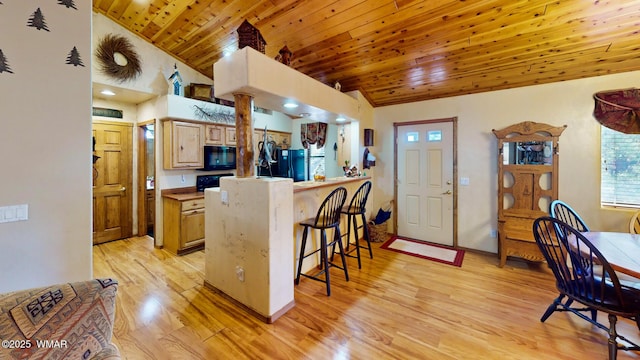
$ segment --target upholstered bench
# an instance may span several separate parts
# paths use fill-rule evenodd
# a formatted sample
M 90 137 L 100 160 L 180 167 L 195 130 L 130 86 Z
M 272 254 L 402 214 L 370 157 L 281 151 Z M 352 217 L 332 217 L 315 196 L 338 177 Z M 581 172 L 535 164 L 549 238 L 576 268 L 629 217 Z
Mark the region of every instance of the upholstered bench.
M 1 294 L 0 299 L 0 359 L 58 359 L 62 360 L 107 359 L 120 359 L 119 351 L 111 341 L 114 322 L 116 294 L 118 285 L 115 279 L 95 279 L 87 281 L 68 283 Z

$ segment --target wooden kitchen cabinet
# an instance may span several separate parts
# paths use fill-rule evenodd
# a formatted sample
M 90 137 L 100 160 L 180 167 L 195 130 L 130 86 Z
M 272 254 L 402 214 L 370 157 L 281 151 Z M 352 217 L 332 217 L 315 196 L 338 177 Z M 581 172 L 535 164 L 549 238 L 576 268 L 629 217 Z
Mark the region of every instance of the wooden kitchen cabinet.
M 276 142 L 277 146 L 281 147 L 283 149 L 288 149 L 291 145 L 291 133 L 284 133 L 278 132 L 274 134 L 274 141 Z
M 146 209 L 147 229 L 147 233 L 153 233 L 155 218 L 155 194 L 154 189 L 147 189 L 145 199 L 146 197 Z
M 194 123 L 170 120 L 166 120 L 163 125 L 163 165 L 164 169 L 202 168 L 204 164 L 203 148 L 204 144 L 204 125 L 198 123 Z
M 163 226 L 164 242 L 163 247 L 170 252 L 180 255 L 199 250 L 204 249 L 205 227 L 205 217 L 204 198 L 195 198 L 183 199 L 178 195 L 174 197 L 163 197 Z
M 221 125 L 210 125 L 206 124 L 205 127 L 205 145 L 224 145 L 225 141 L 225 131 L 226 127 Z
M 237 142 L 236 141 L 236 128 L 234 127 L 226 127 L 225 132 L 225 144 L 228 146 L 236 146 Z

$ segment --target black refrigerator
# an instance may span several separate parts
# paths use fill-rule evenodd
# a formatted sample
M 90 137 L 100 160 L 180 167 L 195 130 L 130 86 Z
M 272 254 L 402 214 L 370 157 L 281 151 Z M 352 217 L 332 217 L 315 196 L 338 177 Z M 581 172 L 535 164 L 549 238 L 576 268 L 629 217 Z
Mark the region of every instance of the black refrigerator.
M 307 180 L 306 161 L 306 150 L 304 149 L 289 150 L 277 148 L 274 154 L 274 163 L 271 164 L 271 170 L 267 167 L 259 167 L 259 176 L 267 176 L 293 178 L 294 182 Z
M 307 168 L 308 164 L 307 157 L 307 149 L 295 149 L 293 150 L 289 150 L 289 158 L 290 160 L 292 173 L 291 176 L 295 182 L 308 180 L 308 172 Z

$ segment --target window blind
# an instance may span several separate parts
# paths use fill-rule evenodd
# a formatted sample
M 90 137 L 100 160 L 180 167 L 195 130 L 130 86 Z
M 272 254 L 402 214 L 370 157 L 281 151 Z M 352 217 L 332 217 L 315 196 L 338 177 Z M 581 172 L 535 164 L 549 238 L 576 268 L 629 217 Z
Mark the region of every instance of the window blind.
M 640 207 L 640 134 L 626 134 L 601 126 L 601 205 L 627 207 Z

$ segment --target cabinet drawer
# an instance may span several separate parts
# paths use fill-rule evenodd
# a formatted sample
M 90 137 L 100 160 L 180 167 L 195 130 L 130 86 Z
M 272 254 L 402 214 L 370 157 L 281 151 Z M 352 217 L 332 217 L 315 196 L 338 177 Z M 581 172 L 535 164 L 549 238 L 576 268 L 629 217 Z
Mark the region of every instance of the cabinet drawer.
M 198 209 L 203 209 L 204 207 L 204 199 L 194 199 L 196 200 L 183 201 L 181 207 L 181 211 L 186 211 Z

